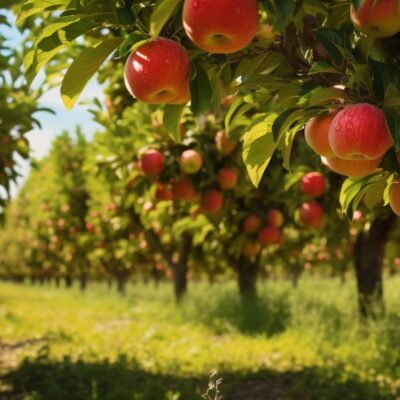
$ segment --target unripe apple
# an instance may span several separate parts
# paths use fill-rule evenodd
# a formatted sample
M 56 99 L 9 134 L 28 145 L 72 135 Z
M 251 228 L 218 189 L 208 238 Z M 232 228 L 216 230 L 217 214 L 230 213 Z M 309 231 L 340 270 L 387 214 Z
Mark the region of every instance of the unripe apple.
M 272 26 L 268 24 L 261 24 L 259 27 L 259 29 L 257 35 L 258 39 L 262 41 L 273 41 L 277 35 L 277 33 L 273 31 Z
M 400 17 L 398 0 L 364 0 L 360 8 L 357 12 L 353 4 L 351 4 L 350 15 L 352 21 L 355 27 L 360 31 L 368 35 L 376 37 L 389 37 L 394 35 L 400 31 Z
M 243 231 L 247 234 L 252 234 L 258 232 L 260 228 L 262 223 L 261 219 L 258 215 L 254 214 L 250 214 L 252 215 L 247 216 L 245 220 L 243 222 Z
M 375 160 L 344 160 L 336 157 L 330 158 L 321 157 L 322 163 L 332 171 L 342 175 L 351 177 L 358 178 L 366 176 L 376 171 L 381 161 L 381 157 Z
M 276 228 L 280 228 L 284 223 L 284 217 L 282 213 L 282 212 L 277 209 L 270 209 L 267 213 L 267 221 L 268 225 L 274 226 Z
M 203 164 L 203 159 L 200 153 L 195 150 L 189 149 L 183 152 L 180 156 L 179 161 L 180 167 L 183 173 L 188 174 L 194 174 L 198 172 L 201 168 Z
M 337 157 L 349 160 L 375 160 L 383 156 L 392 145 L 393 141 L 388 128 L 385 115 L 383 111 L 375 106 L 365 103 L 361 103 L 347 106 L 335 116 L 330 126 L 328 136 L 330 146 Z
M 261 250 L 261 246 L 259 242 L 248 239 L 244 240 L 244 241 L 242 245 L 242 254 L 245 256 L 249 257 L 253 257 L 257 255 Z
M 304 175 L 301 180 L 300 185 L 301 192 L 307 196 L 318 197 L 322 196 L 325 192 L 326 187 L 324 175 L 318 172 L 311 172 Z
M 323 209 L 319 203 L 315 201 L 309 201 L 311 202 L 306 202 L 301 205 L 300 210 L 300 220 L 305 226 L 314 228 L 318 228 L 322 227 L 324 220 L 324 213 Z
M 280 232 L 276 227 L 272 226 L 266 226 L 260 229 L 258 236 L 258 239 L 260 243 L 266 245 L 279 243 L 281 236 Z
M 307 123 L 305 127 L 305 138 L 308 145 L 319 155 L 327 157 L 331 157 L 335 156 L 335 155 L 329 143 L 328 136 L 329 128 L 336 114 L 337 113 L 333 113 L 323 116 L 319 116 L 311 118 Z
M 215 189 L 211 189 L 206 192 L 201 201 L 201 209 L 206 212 L 211 214 L 215 214 L 219 212 L 221 210 L 223 203 L 223 197 L 220 191 L 219 191 Z
M 217 177 L 220 187 L 225 190 L 233 189 L 236 186 L 238 178 L 238 175 L 235 169 L 227 167 L 226 167 L 219 169 Z
M 161 201 L 167 201 L 172 199 L 173 197 L 172 191 L 171 190 L 168 186 L 162 183 L 158 183 L 156 188 L 155 195 L 156 200 Z
M 185 0 L 183 11 L 183 24 L 187 35 L 199 48 L 207 52 L 224 54 L 236 52 L 247 46 L 251 42 L 257 31 L 259 22 L 258 15 L 258 5 L 257 0 Z
M 125 83 L 128 90 L 132 96 L 143 102 L 150 104 L 185 104 L 189 99 L 189 83 L 190 63 L 187 54 L 179 44 L 169 39 L 159 37 L 149 41 L 140 46 L 131 53 L 126 63 L 125 70 Z
M 140 161 L 140 166 L 142 170 L 146 175 L 153 176 L 158 176 L 162 172 L 164 164 L 164 158 L 163 154 L 159 151 L 154 149 L 151 149 L 142 154 Z
M 218 131 L 215 138 L 217 150 L 219 151 L 219 153 L 225 156 L 230 154 L 235 150 L 237 146 L 237 142 L 231 141 L 228 137 L 225 130 Z
M 400 216 L 400 180 L 394 180 L 390 186 L 389 191 L 389 203 L 392 210 L 396 215 Z
M 181 200 L 190 201 L 194 198 L 196 194 L 195 189 L 191 180 L 186 177 L 183 177 L 171 183 L 173 196 L 176 199 Z

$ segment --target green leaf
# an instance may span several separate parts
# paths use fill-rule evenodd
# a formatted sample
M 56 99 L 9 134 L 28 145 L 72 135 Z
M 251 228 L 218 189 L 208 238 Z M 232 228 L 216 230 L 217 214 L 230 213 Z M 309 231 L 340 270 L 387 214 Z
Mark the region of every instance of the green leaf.
M 254 104 L 250 104 L 244 101 L 245 100 L 241 97 L 240 97 L 231 105 L 225 117 L 225 128 L 227 133 L 229 133 L 231 127 L 238 118 L 249 110 L 254 107 Z
M 179 126 L 182 115 L 185 105 L 171 105 L 167 104 L 164 109 L 163 120 L 163 124 L 165 128 L 170 136 L 175 142 L 180 143 L 181 139 L 179 130 Z
M 308 72 L 309 75 L 317 74 L 322 73 L 329 73 L 340 74 L 340 72 L 329 63 L 325 61 L 319 61 L 314 63 Z
M 351 0 L 351 1 L 355 8 L 357 12 L 359 11 L 361 7 L 365 0 Z
M 190 82 L 191 108 L 194 114 L 197 115 L 208 110 L 211 107 L 212 89 L 207 73 L 204 69 L 200 64 L 193 64 L 192 67 L 194 70 L 195 74 L 194 78 Z
M 61 87 L 61 92 L 63 103 L 67 109 L 71 109 L 79 97 L 82 91 L 88 82 L 93 76 L 104 62 L 110 55 L 120 44 L 122 42 L 122 38 L 110 38 L 101 42 L 94 47 L 85 49 L 70 66 L 63 80 Z
M 119 55 L 120 57 L 124 57 L 129 53 L 131 52 L 137 48 L 146 41 L 146 39 L 144 35 L 140 33 L 134 32 L 133 32 L 124 40 L 120 47 L 119 51 Z
M 279 0 L 275 0 L 274 3 L 275 12 L 275 16 L 273 24 L 273 31 L 278 32 L 282 31 L 286 26 L 291 19 L 293 18 L 295 10 L 295 0 L 284 0 L 286 1 Z
M 315 34 L 320 42 L 324 48 L 334 60 L 338 62 L 342 62 L 343 56 L 342 52 L 340 48 L 342 44 L 342 39 L 338 32 L 332 29 L 328 28 L 321 28 L 317 30 L 316 29 Z
M 276 149 L 277 145 L 274 140 L 272 132 L 272 126 L 278 114 L 270 114 L 265 120 L 255 125 L 244 135 L 243 152 L 243 159 L 245 164 L 251 181 L 255 187 L 258 187 L 264 173 Z
M 26 0 L 21 6 L 17 19 L 17 24 L 18 24 L 27 18 L 44 11 L 49 9 L 54 10 L 62 10 L 66 9 L 71 1 L 59 0 Z
M 182 0 L 158 0 L 151 15 L 150 20 L 150 33 L 153 38 L 159 36 L 159 35 L 165 24 L 171 16 L 174 11 Z

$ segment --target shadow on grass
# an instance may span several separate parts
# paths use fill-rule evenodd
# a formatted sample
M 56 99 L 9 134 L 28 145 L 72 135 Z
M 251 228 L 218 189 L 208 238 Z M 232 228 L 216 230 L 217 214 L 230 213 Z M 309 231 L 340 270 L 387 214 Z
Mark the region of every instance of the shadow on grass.
M 168 374 L 147 372 L 135 362 L 122 356 L 115 362 L 106 361 L 96 362 L 73 361 L 67 358 L 62 361 L 51 361 L 45 356 L 32 360 L 26 360 L 15 370 L 3 377 L 10 390 L 6 393 L 0 393 L 1 400 L 27 399 L 32 400 L 201 400 L 201 394 L 207 386 L 207 377 L 201 376 L 186 377 L 178 376 L 172 371 Z M 397 397 L 384 392 L 376 383 L 358 380 L 354 377 L 345 377 L 339 369 L 310 368 L 294 372 L 263 371 L 256 373 L 229 374 L 222 371 L 218 375 L 224 379 L 222 390 L 225 400 L 379 400 L 391 400 Z

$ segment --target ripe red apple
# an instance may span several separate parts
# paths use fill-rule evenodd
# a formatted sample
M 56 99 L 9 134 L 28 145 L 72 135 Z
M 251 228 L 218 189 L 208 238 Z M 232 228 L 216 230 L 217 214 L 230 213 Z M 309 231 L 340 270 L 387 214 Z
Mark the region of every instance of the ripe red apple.
M 301 205 L 300 210 L 300 220 L 305 226 L 314 228 L 318 228 L 322 227 L 324 220 L 324 210 L 318 202 L 314 201 L 309 201 L 311 202 L 306 202 Z
M 188 174 L 194 174 L 198 172 L 201 168 L 203 164 L 203 159 L 200 153 L 195 150 L 189 149 L 183 152 L 180 156 L 179 161 L 180 167 L 183 173 Z
M 195 189 L 192 182 L 189 178 L 185 177 L 184 177 L 172 182 L 172 191 L 174 199 L 189 201 L 193 200 L 196 194 Z
M 308 145 L 319 155 L 327 157 L 331 157 L 335 156 L 335 155 L 329 143 L 328 136 L 329 128 L 336 114 L 337 113 L 333 113 L 323 116 L 319 116 L 311 118 L 307 123 L 305 127 L 305 138 Z
M 233 189 L 236 185 L 238 180 L 238 175 L 235 169 L 228 167 L 224 167 L 224 168 L 219 169 L 217 177 L 220 187 L 225 190 Z
M 381 157 L 375 160 L 344 160 L 336 157 L 330 158 L 321 157 L 322 163 L 331 170 L 339 174 L 355 178 L 363 177 L 368 175 L 376 171 L 381 161 Z
M 257 31 L 259 22 L 258 15 L 258 5 L 257 0 L 185 0 L 183 11 L 183 24 L 187 35 L 199 48 L 207 52 L 214 53 L 232 53 L 240 50 L 245 47 L 251 42 Z
M 245 220 L 243 222 L 243 231 L 247 234 L 252 234 L 258 232 L 260 228 L 262 223 L 261 219 L 258 215 L 254 214 L 250 214 L 252 215 L 247 216 Z
M 351 20 L 356 28 L 360 31 L 368 35 L 376 37 L 389 37 L 394 35 L 400 31 L 400 15 L 398 3 L 398 0 L 364 0 L 358 12 L 356 10 L 353 4 L 351 4 L 350 13 Z
M 260 229 L 258 236 L 258 241 L 262 244 L 266 245 L 279 243 L 279 242 L 281 238 L 281 234 L 279 230 L 276 227 L 272 226 L 266 226 Z
M 215 189 L 209 189 L 202 198 L 201 203 L 201 209 L 206 212 L 211 214 L 215 214 L 219 212 L 221 210 L 223 203 L 223 197 L 220 191 L 219 191 Z
M 389 189 L 389 203 L 391 208 L 396 215 L 400 216 L 400 179 L 393 181 Z
M 231 141 L 228 137 L 225 130 L 218 131 L 215 138 L 217 150 L 219 151 L 219 153 L 225 156 L 230 154 L 235 150 L 237 146 L 237 142 Z
M 318 197 L 322 196 L 325 192 L 326 187 L 324 175 L 318 172 L 311 172 L 304 175 L 301 180 L 300 184 L 300 188 L 302 193 L 308 196 L 314 197 Z
M 243 242 L 242 247 L 242 254 L 248 257 L 253 257 L 257 255 L 261 250 L 261 246 L 259 242 L 248 239 L 247 239 Z
M 162 172 L 164 164 L 164 156 L 159 150 L 151 149 L 142 154 L 140 160 L 140 167 L 145 174 L 151 176 L 157 176 Z
M 162 183 L 158 183 L 156 188 L 155 195 L 156 200 L 161 201 L 167 201 L 172 199 L 173 197 L 172 191 L 171 190 L 167 185 Z
M 143 102 L 151 104 L 185 104 L 189 99 L 189 83 L 190 63 L 187 54 L 179 44 L 169 39 L 159 37 L 149 41 L 140 46 L 132 52 L 127 61 L 125 67 L 125 83 L 128 90 L 132 96 Z
M 392 145 L 393 141 L 388 128 L 385 115 L 383 111 L 377 107 L 366 103 L 362 103 L 347 106 L 335 116 L 330 126 L 328 136 L 330 146 L 337 157 L 349 160 L 375 160 L 383 156 Z
M 275 226 L 273 227 L 280 228 L 284 223 L 284 217 L 282 213 L 282 212 L 277 209 L 270 209 L 267 213 L 267 221 L 268 225 Z

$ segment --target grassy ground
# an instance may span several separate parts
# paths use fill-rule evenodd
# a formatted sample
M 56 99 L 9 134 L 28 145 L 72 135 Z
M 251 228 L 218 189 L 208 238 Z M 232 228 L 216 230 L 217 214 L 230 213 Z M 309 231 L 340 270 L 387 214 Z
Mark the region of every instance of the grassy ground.
M 0 283 L 0 400 L 200 400 L 207 386 L 209 374 L 215 369 L 223 379 L 222 392 L 225 400 L 365 400 L 400 399 L 400 280 L 392 279 L 386 285 L 387 318 L 378 324 L 362 327 L 358 325 L 354 281 L 342 287 L 338 281 L 302 280 L 298 289 L 293 290 L 287 282 L 271 282 L 260 285 L 260 301 L 256 304 L 242 306 L 238 300 L 234 283 L 211 286 L 204 284 L 192 285 L 186 301 L 177 308 L 173 301 L 171 287 L 166 284 L 159 287 L 131 286 L 125 299 L 101 286 L 92 287 L 83 295 L 76 289 L 41 288 Z

